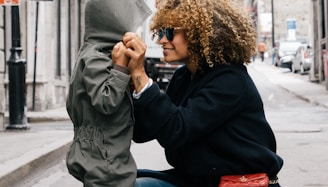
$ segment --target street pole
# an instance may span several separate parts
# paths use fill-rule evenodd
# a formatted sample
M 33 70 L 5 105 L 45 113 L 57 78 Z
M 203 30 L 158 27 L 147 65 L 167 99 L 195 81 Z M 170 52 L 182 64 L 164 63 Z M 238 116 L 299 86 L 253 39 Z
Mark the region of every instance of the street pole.
M 311 65 L 311 67 L 309 73 L 309 80 L 312 82 L 320 82 L 318 78 L 319 67 L 319 63 L 321 63 L 321 56 L 320 50 L 321 52 L 321 46 L 319 40 L 319 31 L 320 33 L 319 25 L 320 21 L 319 16 L 319 4 L 318 0 L 312 0 L 312 13 L 313 17 L 311 21 L 313 22 L 313 29 L 312 27 L 313 35 L 313 49 L 314 53 L 313 62 Z
M 271 0 L 271 8 L 272 24 L 272 37 L 271 35 L 272 39 L 272 64 L 276 63 L 275 62 L 276 48 L 275 43 L 274 22 L 274 5 L 273 0 Z
M 38 27 L 38 22 L 39 18 L 38 20 L 39 10 L 39 1 L 37 1 L 36 4 L 36 12 L 35 29 L 35 41 L 34 45 L 35 43 L 34 54 L 34 66 L 33 77 L 33 81 L 32 98 L 32 110 L 35 111 L 35 97 L 36 81 L 36 74 L 37 58 L 37 53 L 38 47 L 37 49 Z
M 274 38 L 275 34 L 274 31 L 275 33 L 274 28 L 274 5 L 273 0 L 271 0 L 271 5 L 272 19 L 272 48 L 276 47 L 275 46 L 275 39 Z
M 22 58 L 22 50 L 20 40 L 20 29 L 19 14 L 19 10 L 18 6 L 12 6 L 11 10 L 12 32 L 12 45 L 10 57 L 8 61 L 8 69 L 9 69 L 8 73 L 9 79 L 9 124 L 5 129 L 14 130 L 26 130 L 30 128 L 27 123 L 27 119 L 25 114 L 26 110 L 26 92 L 25 73 L 26 60 Z

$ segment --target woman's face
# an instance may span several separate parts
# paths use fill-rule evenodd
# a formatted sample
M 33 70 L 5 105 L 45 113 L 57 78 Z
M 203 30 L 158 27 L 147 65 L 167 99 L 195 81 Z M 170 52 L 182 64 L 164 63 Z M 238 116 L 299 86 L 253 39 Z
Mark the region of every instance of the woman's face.
M 172 62 L 176 62 L 178 61 L 186 64 L 188 60 L 189 56 L 188 55 L 188 42 L 185 33 L 182 28 L 175 28 L 172 35 L 170 41 L 170 36 L 168 37 L 165 30 L 161 31 L 163 32 L 162 36 L 163 37 L 158 40 L 159 44 L 161 44 L 163 49 L 164 61 L 169 63 Z

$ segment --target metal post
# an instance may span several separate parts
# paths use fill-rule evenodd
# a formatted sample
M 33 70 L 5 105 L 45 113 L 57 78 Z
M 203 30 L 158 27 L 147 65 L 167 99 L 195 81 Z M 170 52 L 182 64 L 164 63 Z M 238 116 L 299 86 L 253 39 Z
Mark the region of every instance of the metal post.
M 72 43 L 71 36 L 72 38 L 71 31 L 71 0 L 68 0 L 68 58 L 69 56 L 68 61 L 68 73 L 69 77 L 71 77 L 72 63 L 72 53 L 71 46 L 72 48 Z
M 274 25 L 275 27 L 274 18 L 274 5 L 273 0 L 271 0 L 271 5 L 272 19 L 272 45 L 273 49 L 275 46 L 275 34 Z
M 5 128 L 15 130 L 26 130 L 30 128 L 27 123 L 27 119 L 25 114 L 26 108 L 26 104 L 25 71 L 26 61 L 22 57 L 22 50 L 20 40 L 20 31 L 19 14 L 19 10 L 18 6 L 12 6 L 11 18 L 12 22 L 12 45 L 10 57 L 8 61 L 8 65 L 9 73 L 8 71 L 9 79 L 9 125 Z
M 57 7 L 57 60 L 56 75 L 59 77 L 61 77 L 61 48 L 62 50 L 61 45 L 61 0 L 56 1 L 58 2 Z
M 323 26 L 325 33 L 323 37 L 323 41 L 322 42 L 326 52 L 328 49 L 328 26 L 327 22 L 328 18 L 328 3 L 327 1 L 323 1 L 322 3 L 323 9 L 323 17 L 324 23 L 323 21 Z M 328 59 L 326 59 L 328 54 L 323 54 L 325 55 L 323 68 L 326 90 L 328 90 Z
M 275 52 L 276 48 L 275 43 L 275 33 L 274 26 L 275 28 L 274 17 L 274 5 L 273 0 L 271 0 L 271 7 L 272 23 L 272 64 L 276 63 L 275 62 L 275 60 L 276 56 L 275 58 L 276 53 Z
M 318 0 L 312 0 L 312 10 L 313 20 L 312 18 L 313 26 L 313 45 L 314 57 L 313 62 L 311 65 L 311 67 L 309 73 L 309 80 L 312 82 L 317 82 L 319 81 L 318 76 L 318 71 L 319 63 L 321 63 L 321 55 L 320 57 L 321 46 L 319 40 L 320 29 L 319 28 L 318 30 L 320 21 L 319 18 L 319 13 Z
M 39 3 L 37 0 L 36 5 L 36 14 L 35 31 L 35 39 L 34 48 L 35 46 L 34 51 L 34 66 L 33 77 L 33 81 L 32 98 L 32 110 L 35 111 L 35 97 L 36 81 L 36 70 L 37 62 L 36 64 L 37 60 L 37 53 L 38 47 L 37 49 L 38 33 L 38 21 L 39 7 Z

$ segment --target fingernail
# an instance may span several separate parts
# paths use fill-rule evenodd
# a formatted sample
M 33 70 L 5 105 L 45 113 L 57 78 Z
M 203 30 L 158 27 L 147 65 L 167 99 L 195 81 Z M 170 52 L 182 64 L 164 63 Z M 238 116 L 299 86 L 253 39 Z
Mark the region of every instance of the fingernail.
M 120 42 L 118 43 L 113 47 L 118 48 L 119 48 L 121 44 Z

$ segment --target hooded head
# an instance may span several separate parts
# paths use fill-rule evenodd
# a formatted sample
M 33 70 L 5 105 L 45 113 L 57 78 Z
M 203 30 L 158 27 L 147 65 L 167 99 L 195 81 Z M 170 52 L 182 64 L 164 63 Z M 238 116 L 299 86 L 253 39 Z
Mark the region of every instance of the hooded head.
M 104 47 L 113 47 L 117 42 L 121 41 L 124 33 L 130 31 L 135 32 L 138 27 L 142 24 L 151 13 L 151 11 L 147 5 L 143 0 L 88 0 L 85 7 L 85 30 L 84 39 L 86 42 L 98 44 Z

